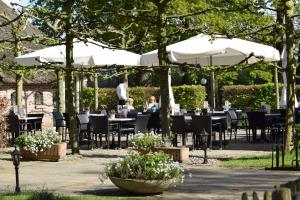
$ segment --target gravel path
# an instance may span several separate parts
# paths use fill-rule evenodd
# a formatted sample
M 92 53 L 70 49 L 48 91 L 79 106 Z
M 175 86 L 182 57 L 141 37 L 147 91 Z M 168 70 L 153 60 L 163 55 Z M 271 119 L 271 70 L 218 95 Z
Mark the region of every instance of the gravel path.
M 266 144 L 250 144 L 241 140 L 231 142 L 224 150 L 209 150 L 208 155 L 212 162 L 208 165 L 185 165 L 187 171 L 185 182 L 177 187 L 173 188 L 161 195 L 146 198 L 151 199 L 219 199 L 225 200 L 240 199 L 241 193 L 247 191 L 258 191 L 261 196 L 263 190 L 271 190 L 274 186 L 297 178 L 300 174 L 297 172 L 286 172 L 245 169 L 222 169 L 217 166 L 217 160 L 234 157 L 257 155 L 264 155 L 270 153 L 270 145 Z M 33 162 L 27 161 L 22 162 L 20 168 L 20 176 L 21 188 L 23 191 L 30 190 L 37 190 L 46 189 L 60 194 L 69 195 L 107 195 L 128 196 L 128 194 L 121 191 L 117 188 L 107 179 L 102 184 L 98 178 L 100 173 L 103 172 L 105 164 L 126 155 L 128 151 L 123 149 L 119 150 L 99 150 L 82 150 L 80 156 L 74 156 L 70 155 L 64 160 L 60 162 L 41 162 L 37 161 Z M 8 153 L 2 152 L 0 155 L 0 193 L 6 192 L 14 190 L 14 169 Z M 201 162 L 203 154 L 202 150 L 190 151 L 191 158 L 197 160 L 194 162 Z

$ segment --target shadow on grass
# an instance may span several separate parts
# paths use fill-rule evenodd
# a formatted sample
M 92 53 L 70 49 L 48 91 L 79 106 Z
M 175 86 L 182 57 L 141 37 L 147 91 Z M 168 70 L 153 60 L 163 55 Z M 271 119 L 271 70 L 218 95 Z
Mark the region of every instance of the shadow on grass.
M 110 197 L 114 197 L 135 198 L 152 197 L 155 199 L 156 199 L 159 194 L 153 195 L 148 195 L 136 194 L 130 193 L 120 189 L 116 188 L 106 188 L 108 189 L 104 189 L 86 190 L 77 192 L 80 196 L 80 194 L 85 195 L 103 196 Z

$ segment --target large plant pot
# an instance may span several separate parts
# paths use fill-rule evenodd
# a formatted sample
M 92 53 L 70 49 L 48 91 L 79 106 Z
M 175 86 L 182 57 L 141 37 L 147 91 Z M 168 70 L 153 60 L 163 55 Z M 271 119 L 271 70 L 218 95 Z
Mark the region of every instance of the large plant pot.
M 20 147 L 20 152 L 23 158 L 27 160 L 41 160 L 54 161 L 58 161 L 66 157 L 67 144 L 65 143 L 61 143 L 59 144 L 53 144 L 51 148 L 37 154 L 37 155 L 30 152 L 31 151 L 26 150 L 22 147 Z
M 153 152 L 157 152 L 161 151 L 169 155 L 174 160 L 172 161 L 182 162 L 184 163 L 189 162 L 189 148 L 185 147 L 156 147 L 152 149 Z
M 161 180 L 146 180 L 130 179 L 126 179 L 111 177 L 109 177 L 112 182 L 118 187 L 121 189 L 131 193 L 142 194 L 148 195 L 151 194 L 156 194 L 161 193 L 166 190 L 177 185 L 179 183 L 179 179 L 173 178 L 175 179 Z

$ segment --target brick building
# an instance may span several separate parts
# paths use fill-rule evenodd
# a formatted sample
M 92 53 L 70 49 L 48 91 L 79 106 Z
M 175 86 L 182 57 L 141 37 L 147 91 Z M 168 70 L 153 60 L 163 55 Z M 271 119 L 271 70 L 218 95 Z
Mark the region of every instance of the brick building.
M 26 70 L 24 77 L 24 95 L 23 93 L 24 101 L 24 107 L 28 113 L 44 113 L 43 127 L 50 127 L 53 125 L 52 118 L 52 112 L 54 108 L 53 97 L 56 85 L 56 76 L 54 72 L 48 72 L 40 70 Z M 11 107 L 16 104 L 16 79 L 13 71 L 7 71 L 0 68 L 0 96 L 6 97 L 10 102 Z M 14 49 L 13 42 L 12 27 L 11 24 L 0 28 L 0 40 L 6 40 L 9 42 L 0 47 L 0 65 L 14 64 L 14 55 L 13 51 Z M 6 19 L 14 19 L 18 14 L 17 12 L 0 0 L 0 24 L 5 23 Z M 20 33 L 22 37 L 36 37 L 43 38 L 47 37 L 43 33 L 30 23 L 26 23 L 26 27 L 22 33 Z M 21 50 L 23 54 L 43 48 L 43 45 L 36 45 L 30 42 L 25 41 L 21 43 Z M 19 23 L 17 21 L 13 23 Z

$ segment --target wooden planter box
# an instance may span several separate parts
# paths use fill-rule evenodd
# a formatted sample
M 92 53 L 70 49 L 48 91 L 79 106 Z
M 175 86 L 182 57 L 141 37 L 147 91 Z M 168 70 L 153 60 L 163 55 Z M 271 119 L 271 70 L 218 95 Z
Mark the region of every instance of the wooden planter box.
M 23 158 L 27 160 L 41 160 L 54 161 L 58 161 L 66 157 L 67 144 L 65 143 L 59 143 L 61 144 L 56 144 L 51 147 L 52 148 L 45 150 L 47 151 L 39 152 L 37 155 L 30 152 L 21 147 L 20 148 L 20 152 Z
M 173 158 L 173 161 L 181 162 L 185 163 L 189 162 L 189 148 L 183 147 L 156 147 L 151 151 L 156 152 L 161 151 L 169 155 Z

